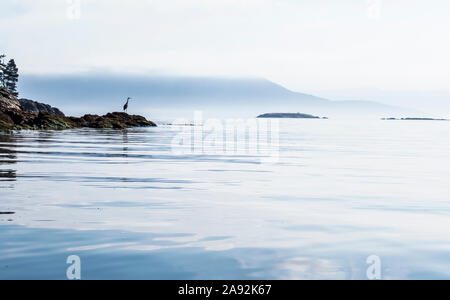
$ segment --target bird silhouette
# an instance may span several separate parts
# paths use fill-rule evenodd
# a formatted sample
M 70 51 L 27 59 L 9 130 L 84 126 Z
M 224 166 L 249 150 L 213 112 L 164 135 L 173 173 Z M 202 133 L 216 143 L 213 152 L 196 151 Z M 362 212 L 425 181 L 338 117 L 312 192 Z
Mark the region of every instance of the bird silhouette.
M 129 98 L 128 96 L 127 101 L 123 107 L 123 109 L 126 113 L 127 112 L 129 104 L 129 100 L 131 100 L 130 96 Z

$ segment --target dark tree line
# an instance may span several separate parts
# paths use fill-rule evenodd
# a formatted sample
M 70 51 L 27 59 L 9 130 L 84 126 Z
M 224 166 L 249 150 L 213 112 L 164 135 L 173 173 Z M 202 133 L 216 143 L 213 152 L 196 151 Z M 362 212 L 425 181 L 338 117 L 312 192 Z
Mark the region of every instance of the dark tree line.
M 2 87 L 12 94 L 17 97 L 18 96 L 17 87 L 18 80 L 19 78 L 18 69 L 14 60 L 14 59 L 9 60 L 8 63 L 5 63 L 4 60 L 6 56 L 0 54 L 0 87 Z

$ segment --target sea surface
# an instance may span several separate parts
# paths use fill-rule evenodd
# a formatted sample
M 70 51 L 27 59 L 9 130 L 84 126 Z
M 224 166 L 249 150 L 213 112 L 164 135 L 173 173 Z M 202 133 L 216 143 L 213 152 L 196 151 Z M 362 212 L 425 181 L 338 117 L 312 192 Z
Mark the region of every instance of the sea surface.
M 108 130 L 30 131 L 0 135 L 0 279 L 66 279 L 67 257 L 75 255 L 81 259 L 81 279 L 367 279 L 376 261 L 381 279 L 450 279 L 450 122 L 429 121 L 331 120 L 281 120 L 272 128 L 277 136 L 270 141 L 271 157 L 246 149 L 220 152 L 216 147 L 204 147 L 199 151 L 174 151 L 174 140 L 187 130 L 203 130 L 195 126 L 166 126 L 120 131 Z M 246 145 L 250 136 L 236 135 L 236 145 Z

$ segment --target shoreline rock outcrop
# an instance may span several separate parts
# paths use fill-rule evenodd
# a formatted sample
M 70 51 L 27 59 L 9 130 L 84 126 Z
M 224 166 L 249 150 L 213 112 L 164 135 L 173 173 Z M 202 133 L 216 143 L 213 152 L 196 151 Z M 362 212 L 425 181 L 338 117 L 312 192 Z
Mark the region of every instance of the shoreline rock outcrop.
M 101 128 L 118 129 L 122 129 L 134 127 L 156 127 L 157 125 L 153 122 L 146 119 L 145 117 L 137 115 L 130 115 L 126 113 L 120 112 L 112 112 L 114 113 L 109 113 L 103 116 L 93 115 L 86 115 L 80 118 L 73 117 L 69 117 L 68 120 L 72 123 L 75 128 L 81 128 L 85 127 L 92 128 Z
M 58 109 L 45 104 L 26 99 L 17 99 L 5 90 L 0 87 L 0 131 L 27 130 L 61 130 L 78 128 L 123 129 L 135 127 L 156 127 L 157 125 L 153 122 L 148 120 L 144 117 L 137 115 L 131 115 L 121 112 L 117 112 L 109 113 L 103 116 L 93 115 L 86 115 L 82 117 L 67 117 Z
M 26 110 L 32 112 L 38 113 L 41 111 L 47 112 L 52 115 L 54 115 L 60 117 L 65 117 L 65 114 L 58 109 L 46 104 L 40 103 L 32 100 L 26 99 L 18 99 L 19 102 L 23 110 Z

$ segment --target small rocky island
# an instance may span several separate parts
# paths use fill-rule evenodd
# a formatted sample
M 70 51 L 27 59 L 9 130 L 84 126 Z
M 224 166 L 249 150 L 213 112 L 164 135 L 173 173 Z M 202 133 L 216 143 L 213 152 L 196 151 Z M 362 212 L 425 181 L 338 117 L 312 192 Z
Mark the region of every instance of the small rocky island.
M 328 119 L 325 117 L 322 118 L 320 117 L 307 114 L 297 113 L 266 113 L 268 114 L 263 114 L 258 116 L 257 118 L 286 118 L 305 119 Z
M 93 115 L 86 115 L 80 118 L 74 117 L 67 117 L 58 109 L 45 104 L 26 99 L 18 99 L 4 88 L 0 87 L 0 131 L 25 130 L 60 130 L 78 128 L 94 128 L 117 129 L 123 129 L 135 127 L 156 127 L 157 125 L 153 122 L 148 120 L 144 117 L 120 112 L 109 113 L 103 116 Z
M 450 121 L 449 119 L 444 119 L 426 118 L 382 118 L 382 120 L 395 120 L 412 121 Z

